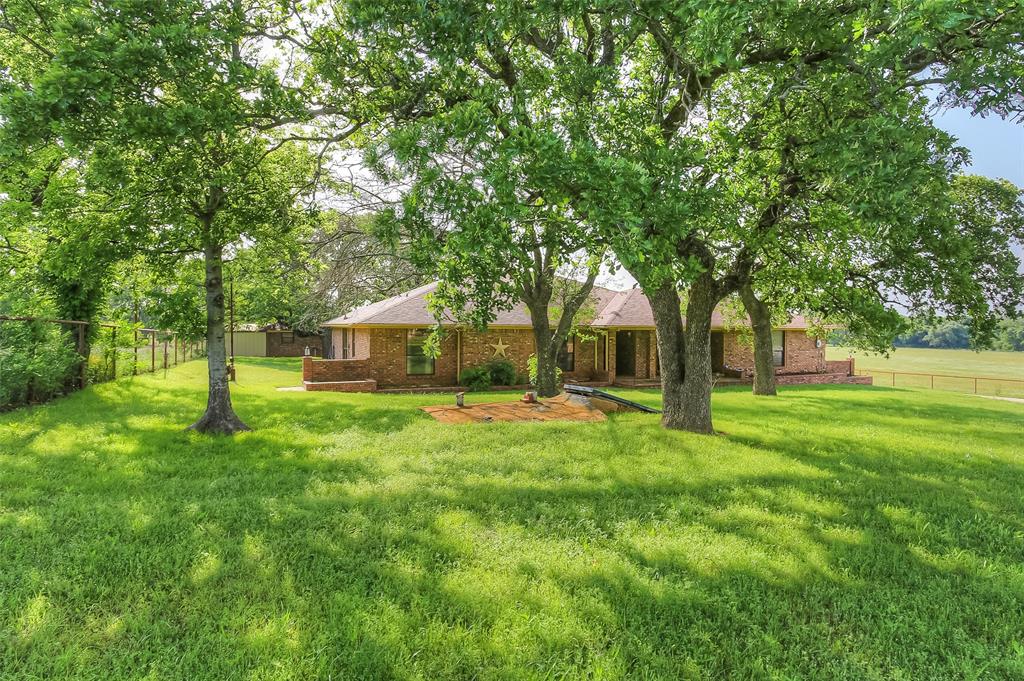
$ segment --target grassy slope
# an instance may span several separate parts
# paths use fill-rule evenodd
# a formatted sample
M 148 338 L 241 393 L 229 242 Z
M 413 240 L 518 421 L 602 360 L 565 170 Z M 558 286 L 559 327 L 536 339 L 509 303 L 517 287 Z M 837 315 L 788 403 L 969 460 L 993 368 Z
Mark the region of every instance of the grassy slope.
M 0 415 L 0 678 L 308 679 L 439 678 L 1024 678 L 1024 458 L 1024 406 L 964 396 L 848 386 L 788 389 L 777 399 L 754 399 L 742 390 L 715 394 L 716 424 L 727 435 L 712 438 L 665 432 L 650 415 L 624 415 L 603 424 L 501 424 L 455 427 L 435 423 L 413 407 L 452 397 L 276 393 L 272 386 L 296 383 L 297 364 L 256 359 L 242 364 L 235 399 L 240 414 L 258 431 L 231 439 L 208 439 L 180 430 L 199 413 L 204 366 L 194 362 L 160 376 L 98 387 L 42 408 Z M 656 404 L 657 393 L 634 391 L 628 394 Z
M 893 351 L 888 358 L 883 356 L 852 351 L 858 368 L 972 376 L 997 377 L 1024 380 L 1024 352 L 1009 352 L 931 349 L 927 348 L 900 348 Z M 851 354 L 851 349 L 829 346 L 827 350 L 827 359 L 844 359 Z

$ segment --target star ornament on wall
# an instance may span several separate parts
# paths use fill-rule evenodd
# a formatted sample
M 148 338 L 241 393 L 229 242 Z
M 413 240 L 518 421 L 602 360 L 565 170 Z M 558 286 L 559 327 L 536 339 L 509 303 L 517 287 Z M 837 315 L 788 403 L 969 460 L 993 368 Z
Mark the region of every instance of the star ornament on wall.
M 487 344 L 494 349 L 493 357 L 507 357 L 506 353 L 506 349 L 511 346 L 503 343 L 502 339 L 499 338 L 497 343 Z

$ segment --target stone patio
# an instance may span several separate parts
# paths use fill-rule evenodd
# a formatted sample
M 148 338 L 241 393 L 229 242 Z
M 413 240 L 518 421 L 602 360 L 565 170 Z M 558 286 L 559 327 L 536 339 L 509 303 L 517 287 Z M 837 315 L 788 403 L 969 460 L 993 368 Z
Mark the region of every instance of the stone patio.
M 422 407 L 420 408 L 442 423 L 456 424 L 473 423 L 506 422 L 576 421 L 589 422 L 605 421 L 605 413 L 589 405 L 584 401 L 564 394 L 553 398 L 541 400 L 536 403 L 525 403 L 521 401 L 478 404 L 459 407 L 454 404 Z

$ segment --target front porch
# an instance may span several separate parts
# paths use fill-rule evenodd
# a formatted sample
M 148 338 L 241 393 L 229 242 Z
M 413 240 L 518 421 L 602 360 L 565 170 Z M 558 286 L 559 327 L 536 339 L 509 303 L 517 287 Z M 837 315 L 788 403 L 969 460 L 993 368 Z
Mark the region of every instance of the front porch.
M 788 385 L 833 384 L 849 384 L 872 385 L 872 376 L 860 376 L 842 372 L 825 372 L 823 373 L 776 374 L 776 384 L 781 386 Z M 639 379 L 628 377 L 617 377 L 612 385 L 616 387 L 641 388 L 661 388 L 661 379 Z M 744 378 L 722 375 L 713 375 L 713 388 L 748 385 L 753 385 L 753 376 Z

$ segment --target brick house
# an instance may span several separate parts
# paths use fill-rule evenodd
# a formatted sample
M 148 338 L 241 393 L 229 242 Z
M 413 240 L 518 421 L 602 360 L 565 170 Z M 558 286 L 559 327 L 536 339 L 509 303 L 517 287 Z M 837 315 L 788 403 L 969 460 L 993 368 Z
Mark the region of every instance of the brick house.
M 525 384 L 528 358 L 535 351 L 530 316 L 524 305 L 500 313 L 484 333 L 450 323 L 436 358 L 426 356 L 422 344 L 435 322 L 427 306 L 427 297 L 438 286 L 434 283 L 361 307 L 325 323 L 324 359 L 304 358 L 303 379 L 306 390 L 367 391 L 382 389 L 449 388 L 458 386 L 462 370 L 498 357 L 511 361 Z M 596 286 L 592 295 L 595 315 L 578 338 L 569 338 L 559 360 L 563 381 L 610 385 L 657 385 L 659 376 L 655 329 L 650 304 L 639 288 L 620 292 Z M 798 315 L 773 331 L 777 371 L 781 382 L 839 382 L 841 378 L 852 378 L 852 362 L 825 362 L 825 341 L 810 335 L 808 321 Z M 712 325 L 712 360 L 715 373 L 744 380 L 752 378 L 754 365 L 752 346 L 740 329 L 728 325 L 716 309 Z

